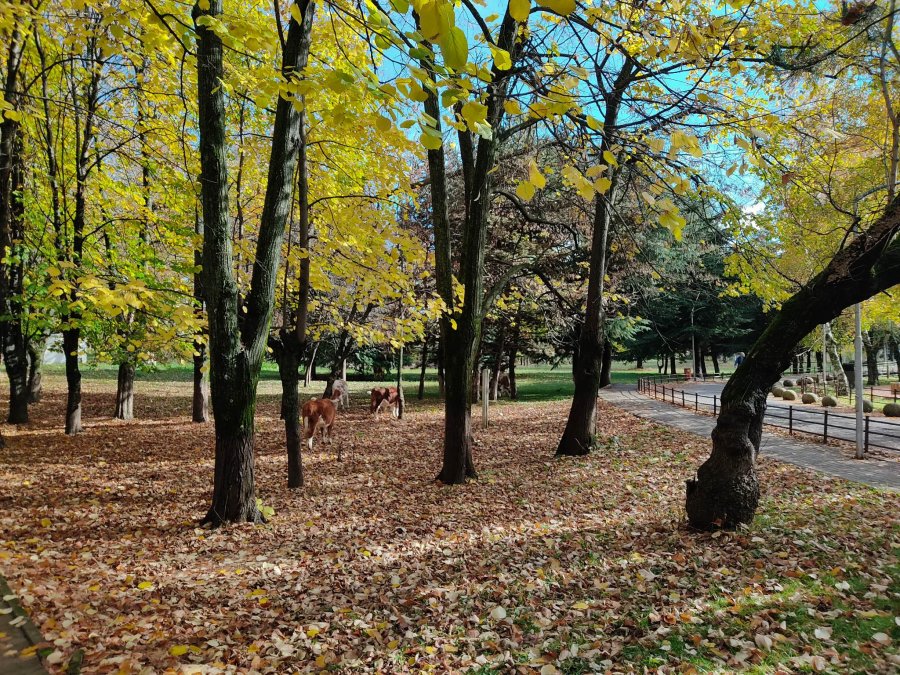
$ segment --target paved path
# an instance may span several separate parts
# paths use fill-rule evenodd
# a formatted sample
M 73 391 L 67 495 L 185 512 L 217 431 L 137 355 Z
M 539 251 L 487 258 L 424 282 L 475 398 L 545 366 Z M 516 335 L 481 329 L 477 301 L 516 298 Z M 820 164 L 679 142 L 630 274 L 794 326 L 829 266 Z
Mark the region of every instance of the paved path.
M 872 459 L 856 460 L 845 457 L 839 449 L 827 445 L 764 433 L 760 450 L 761 453 L 792 464 L 834 476 L 880 488 L 900 491 L 900 467 L 897 463 Z M 675 405 L 660 402 L 641 394 L 631 385 L 613 385 L 600 391 L 601 398 L 638 416 L 686 431 L 708 439 L 715 424 L 715 417 L 695 413 Z
M 32 624 L 12 593 L 4 578 L 0 575 L 0 675 L 46 675 L 46 671 L 43 667 L 33 647 L 41 642 L 42 638 L 36 627 Z
M 767 403 L 767 415 L 773 418 L 772 423 L 777 426 L 788 427 L 788 409 L 793 408 L 793 426 L 795 430 L 821 436 L 823 432 L 824 409 L 818 404 L 803 405 L 799 401 L 791 402 L 769 396 Z M 872 416 L 869 422 L 869 441 L 873 447 L 900 452 L 900 418 L 892 418 L 881 416 Z M 856 420 L 854 411 L 843 408 L 837 409 L 831 408 L 829 414 L 828 437 L 855 443 Z M 720 397 L 725 383 L 720 381 L 676 383 L 671 385 L 690 394 L 687 401 L 690 405 L 692 392 L 700 393 L 701 407 L 704 401 L 703 396 L 711 397 L 705 401 L 711 405 L 713 395 Z

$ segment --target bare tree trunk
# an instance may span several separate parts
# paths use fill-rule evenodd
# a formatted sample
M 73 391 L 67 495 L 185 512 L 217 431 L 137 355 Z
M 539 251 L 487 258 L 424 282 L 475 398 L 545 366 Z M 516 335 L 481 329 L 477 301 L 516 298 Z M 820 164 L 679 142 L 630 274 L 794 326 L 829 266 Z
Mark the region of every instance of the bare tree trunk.
M 426 370 L 427 366 L 428 352 L 429 334 L 426 332 L 423 339 L 421 361 L 418 394 L 418 400 L 424 400 Z
M 79 365 L 79 352 L 80 330 L 76 327 L 63 331 L 63 348 L 65 359 L 65 365 L 67 385 L 67 397 L 65 427 L 65 434 L 74 435 L 83 431 L 81 415 L 81 375 Z
M 47 338 L 43 336 L 29 341 L 28 346 L 28 352 L 29 372 L 28 381 L 29 403 L 36 403 L 40 401 L 42 397 L 42 370 L 44 354 Z
M 498 401 L 499 377 L 501 370 L 503 358 L 505 354 L 506 338 L 506 323 L 501 321 L 499 333 L 492 366 L 491 381 L 491 397 L 494 401 Z
M 878 345 L 873 343 L 871 335 L 869 331 L 863 331 L 863 344 L 865 351 L 865 355 L 867 370 L 867 380 L 866 384 L 870 386 L 874 386 L 879 384 L 878 356 Z
M 612 346 L 610 342 L 605 340 L 602 356 L 600 378 L 599 385 L 601 388 L 609 386 L 611 383 L 611 369 L 613 357 Z
M 115 419 L 128 420 L 133 419 L 134 385 L 135 371 L 135 364 L 131 362 L 125 361 L 119 364 L 116 400 Z

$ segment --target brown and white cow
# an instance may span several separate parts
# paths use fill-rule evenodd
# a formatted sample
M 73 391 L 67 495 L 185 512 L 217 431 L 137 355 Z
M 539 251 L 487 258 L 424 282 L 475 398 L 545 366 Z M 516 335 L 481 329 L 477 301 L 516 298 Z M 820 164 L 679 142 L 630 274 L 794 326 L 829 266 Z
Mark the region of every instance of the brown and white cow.
M 377 418 L 382 408 L 389 407 L 392 409 L 392 417 L 399 417 L 399 408 L 400 398 L 399 393 L 396 387 L 381 387 L 370 390 L 371 402 L 370 409 L 373 415 Z
M 338 379 L 333 382 L 331 399 L 336 405 L 338 410 L 350 407 L 349 389 L 346 381 L 342 379 Z
M 321 428 L 322 441 L 331 444 L 331 433 L 334 423 L 336 412 L 334 403 L 328 399 L 317 399 L 313 398 L 304 403 L 301 413 L 302 426 L 306 434 L 308 448 L 312 450 L 315 436 Z M 337 456 L 340 460 L 340 448 Z

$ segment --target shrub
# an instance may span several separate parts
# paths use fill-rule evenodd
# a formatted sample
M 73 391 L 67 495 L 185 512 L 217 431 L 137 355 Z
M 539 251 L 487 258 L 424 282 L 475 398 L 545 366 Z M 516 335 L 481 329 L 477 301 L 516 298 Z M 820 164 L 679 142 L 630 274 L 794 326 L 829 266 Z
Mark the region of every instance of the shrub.
M 789 379 L 785 379 L 782 384 L 786 387 L 791 387 L 796 386 L 796 384 L 794 380 Z
M 868 400 L 864 399 L 863 400 L 863 411 L 866 413 L 870 413 L 874 411 L 874 407 L 872 402 Z
M 798 379 L 798 384 L 802 386 L 806 386 L 814 384 L 814 382 L 813 378 L 806 376 L 805 376 Z
M 774 396 L 779 398 L 782 397 L 783 393 L 784 393 L 784 389 L 776 385 L 776 386 L 772 387 L 771 392 Z
M 889 403 L 884 406 L 883 411 L 884 414 L 889 417 L 900 417 L 900 404 L 896 403 Z
M 797 400 L 797 395 L 794 391 L 790 390 L 784 390 L 782 396 L 783 399 L 789 401 L 793 401 Z
M 836 399 L 830 396 L 824 396 L 821 400 L 821 405 L 825 407 L 834 407 L 838 405 Z
M 804 404 L 812 404 L 818 402 L 818 397 L 814 394 L 810 393 L 806 393 L 802 395 L 801 399 Z

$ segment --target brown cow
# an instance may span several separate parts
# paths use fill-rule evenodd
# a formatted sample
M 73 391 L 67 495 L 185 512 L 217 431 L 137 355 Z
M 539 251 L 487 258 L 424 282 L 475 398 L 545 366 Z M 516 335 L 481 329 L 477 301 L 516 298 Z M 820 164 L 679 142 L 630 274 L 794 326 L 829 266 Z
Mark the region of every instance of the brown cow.
M 392 417 L 399 417 L 399 404 L 400 400 L 398 391 L 396 387 L 382 387 L 372 389 L 370 393 L 371 397 L 371 403 L 370 410 L 377 419 L 379 413 L 382 408 L 390 406 L 392 410 Z
M 322 441 L 331 444 L 331 434 L 336 414 L 335 404 L 330 400 L 313 398 L 304 403 L 301 413 L 302 425 L 306 434 L 308 448 L 312 451 L 315 434 L 322 429 Z M 339 447 L 337 459 L 341 460 Z

